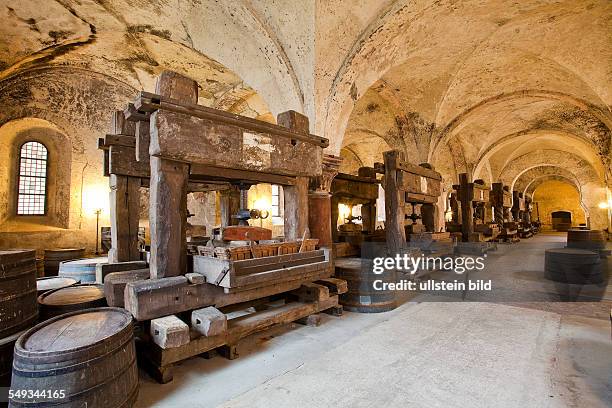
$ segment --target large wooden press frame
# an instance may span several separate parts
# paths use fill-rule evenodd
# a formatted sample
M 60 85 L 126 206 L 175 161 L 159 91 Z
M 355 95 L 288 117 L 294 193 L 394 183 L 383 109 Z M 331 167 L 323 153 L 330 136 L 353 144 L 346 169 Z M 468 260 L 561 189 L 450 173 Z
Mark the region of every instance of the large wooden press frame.
M 406 247 L 406 224 L 407 214 L 412 211 L 410 203 L 430 205 L 435 207 L 441 192 L 441 184 L 442 176 L 436 171 L 423 166 L 411 164 L 407 162 L 400 151 L 394 150 L 384 153 L 385 210 L 386 218 L 385 225 L 388 249 L 391 254 L 400 253 L 402 249 Z M 435 223 L 435 214 L 432 213 L 433 219 L 422 219 L 423 224 L 429 225 L 430 232 L 435 232 L 432 227 Z
M 105 151 L 105 173 L 111 177 L 111 222 L 113 249 L 112 261 L 118 262 L 138 259 L 137 232 L 139 204 L 139 188 L 146 185 L 150 188 L 151 278 L 178 276 L 186 273 L 186 199 L 188 191 L 207 191 L 227 188 L 230 182 L 267 183 L 283 185 L 285 220 L 285 239 L 296 239 L 301 237 L 308 225 L 308 182 L 310 177 L 320 176 L 322 171 L 322 149 L 328 146 L 328 140 L 308 133 L 308 119 L 292 110 L 278 115 L 280 126 L 198 105 L 192 101 L 181 100 L 142 91 L 134 102 L 125 110 L 128 121 L 115 119 L 114 132 L 99 143 Z M 181 93 L 171 92 L 179 86 L 164 87 L 175 97 Z

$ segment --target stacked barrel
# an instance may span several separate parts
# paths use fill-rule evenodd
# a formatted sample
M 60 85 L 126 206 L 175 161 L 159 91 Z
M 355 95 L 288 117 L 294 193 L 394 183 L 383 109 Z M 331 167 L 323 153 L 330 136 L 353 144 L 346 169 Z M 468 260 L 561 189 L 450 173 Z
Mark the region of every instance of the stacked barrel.
M 38 316 L 36 278 L 37 274 L 36 267 L 36 254 L 34 250 L 2 250 L 0 254 L 0 387 L 6 387 L 10 386 L 11 366 L 13 355 L 13 346 L 19 334 L 36 323 Z
M 44 268 L 45 276 L 57 276 L 61 262 L 71 260 L 83 258 L 85 254 L 85 248 L 57 248 L 55 249 L 46 249 L 44 252 Z
M 52 406 L 58 408 L 89 407 L 106 407 L 129 408 L 135 403 L 138 392 L 138 375 L 131 314 L 124 309 L 116 308 L 95 308 L 64 314 L 42 322 L 20 336 L 15 345 L 13 368 L 12 387 L 15 392 L 9 403 L 10 408 L 25 407 Z M 42 390 L 43 392 L 28 393 L 18 392 L 18 390 Z
M 582 249 L 568 248 L 560 248 L 556 249 L 548 249 L 545 253 L 545 275 L 547 279 L 562 283 L 575 284 L 598 284 L 603 282 L 603 278 L 600 257 L 598 253 Z
M 567 237 L 567 246 L 570 248 L 574 248 L 598 251 L 606 249 L 606 232 L 599 230 L 577 229 L 569 229 Z

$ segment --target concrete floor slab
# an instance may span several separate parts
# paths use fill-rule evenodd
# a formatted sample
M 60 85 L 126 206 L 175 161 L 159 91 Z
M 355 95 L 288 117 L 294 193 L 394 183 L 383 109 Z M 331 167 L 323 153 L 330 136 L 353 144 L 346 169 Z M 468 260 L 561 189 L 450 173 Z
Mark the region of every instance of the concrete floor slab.
M 428 302 L 405 304 L 393 311 L 379 314 L 346 313 L 341 317 L 324 316 L 321 327 L 291 325 L 251 337 L 239 345 L 240 359 L 231 361 L 218 357 L 208 360 L 193 358 L 177 367 L 173 383 L 160 386 L 142 372 L 138 408 L 151 407 L 175 408 L 182 407 L 330 407 L 550 407 L 603 408 L 612 406 L 612 348 L 609 319 L 602 319 L 603 303 L 554 303 L 548 302 L 516 303 L 512 305 L 475 302 Z M 559 245 L 558 239 L 544 237 L 517 244 L 497 254 L 497 261 L 511 268 L 516 262 L 508 258 L 535 244 L 539 249 L 528 254 L 520 269 L 537 271 L 543 264 L 543 249 L 550 245 Z M 508 282 L 512 285 L 520 285 L 520 280 L 544 283 L 530 275 L 511 273 Z

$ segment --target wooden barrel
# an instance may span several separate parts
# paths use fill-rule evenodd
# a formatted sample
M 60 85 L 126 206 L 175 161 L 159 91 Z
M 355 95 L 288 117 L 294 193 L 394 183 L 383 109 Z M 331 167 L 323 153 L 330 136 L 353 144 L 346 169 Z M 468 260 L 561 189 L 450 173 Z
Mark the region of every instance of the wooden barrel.
M 11 382 L 11 378 L 13 357 L 14 345 L 18 338 L 23 332 L 19 332 L 5 338 L 0 339 L 0 387 L 10 387 Z
M 34 325 L 37 319 L 38 311 L 36 300 L 36 277 L 35 250 L 7 250 L 0 252 L 0 338 L 4 338 Z
M 606 235 L 604 231 L 598 230 L 570 229 L 569 228 L 567 238 L 567 246 L 571 248 L 575 248 L 591 250 L 598 250 L 606 248 Z
M 60 263 L 58 276 L 72 278 L 76 279 L 83 283 L 94 282 L 96 281 L 96 265 L 101 264 L 108 264 L 108 257 L 98 257 L 96 258 L 88 258 L 69 261 L 64 261 Z
M 38 298 L 40 309 L 41 320 L 48 319 L 65 313 L 98 307 L 106 306 L 106 301 L 104 293 L 104 286 L 99 284 L 78 284 L 67 287 L 48 291 L 42 294 Z
M 37 279 L 36 283 L 37 287 L 37 292 L 39 296 L 46 291 L 58 289 L 71 286 L 81 283 L 75 279 L 71 278 L 57 277 L 44 277 Z
M 47 395 L 20 395 L 11 399 L 8 406 L 13 408 L 24 407 L 52 406 L 58 408 L 90 407 L 101 408 L 126 408 L 134 405 L 138 392 L 138 377 L 133 332 L 132 317 L 130 313 L 121 308 L 99 308 L 80 311 L 56 317 L 41 323 L 24 333 L 17 341 L 15 346 L 11 388 L 15 390 L 45 390 Z
M 44 252 L 44 262 L 45 276 L 57 276 L 59 269 L 60 262 L 68 260 L 71 260 L 83 258 L 85 255 L 85 248 L 58 248 L 56 249 L 46 249 Z
M 372 272 L 372 268 L 368 259 L 360 258 L 339 258 L 335 260 L 335 275 L 336 277 L 347 281 L 348 289 L 347 293 L 340 295 L 340 302 L 346 310 L 364 313 L 375 313 L 388 311 L 397 307 L 396 292 L 391 290 L 375 290 L 374 285 L 374 280 L 381 280 L 384 282 L 396 282 L 395 271 L 385 271 L 383 274 L 377 275 Z
M 597 284 L 603 282 L 603 276 L 601 270 L 601 262 L 599 254 L 595 252 L 580 249 L 570 248 L 559 248 L 545 250 L 545 278 L 558 282 L 574 284 Z

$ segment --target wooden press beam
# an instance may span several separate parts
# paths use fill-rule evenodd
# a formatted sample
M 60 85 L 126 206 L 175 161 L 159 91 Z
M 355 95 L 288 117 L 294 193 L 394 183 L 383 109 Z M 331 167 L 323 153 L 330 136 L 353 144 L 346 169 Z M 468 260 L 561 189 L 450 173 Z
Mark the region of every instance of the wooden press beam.
M 406 240 L 405 225 L 405 196 L 402 191 L 398 182 L 398 178 L 401 178 L 401 170 L 398 170 L 400 159 L 400 152 L 396 151 L 388 151 L 384 153 L 385 175 L 385 209 L 386 221 L 385 225 L 387 245 L 390 254 L 397 254 L 401 252 L 401 249 L 405 247 Z
M 152 279 L 183 275 L 187 272 L 186 239 L 188 178 L 189 180 L 189 164 L 164 157 L 157 157 L 152 156 L 149 161 L 150 165 L 150 203 L 149 214 L 151 241 L 151 249 L 150 272 Z M 156 85 L 156 92 L 184 103 L 196 103 L 198 98 L 198 88 L 196 82 L 177 73 L 165 71 L 159 76 Z M 173 143 L 178 149 L 189 148 L 181 146 L 181 129 L 175 128 L 170 136 L 174 139 Z

